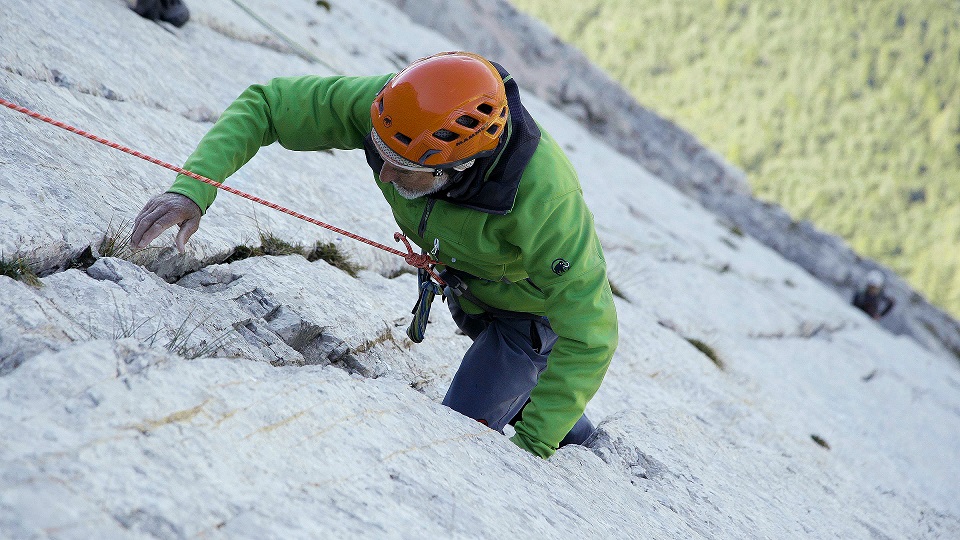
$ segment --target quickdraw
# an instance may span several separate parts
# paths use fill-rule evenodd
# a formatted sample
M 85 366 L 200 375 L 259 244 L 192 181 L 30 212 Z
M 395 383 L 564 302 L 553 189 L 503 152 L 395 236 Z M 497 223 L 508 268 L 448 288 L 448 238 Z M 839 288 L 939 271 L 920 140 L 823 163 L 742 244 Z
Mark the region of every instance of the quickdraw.
M 419 297 L 412 311 L 414 316 L 407 330 L 407 335 L 413 342 L 418 343 L 422 342 L 425 336 L 426 328 L 429 321 L 430 309 L 436 295 L 442 293 L 441 287 L 431 279 L 430 275 L 423 269 L 418 269 L 418 283 Z

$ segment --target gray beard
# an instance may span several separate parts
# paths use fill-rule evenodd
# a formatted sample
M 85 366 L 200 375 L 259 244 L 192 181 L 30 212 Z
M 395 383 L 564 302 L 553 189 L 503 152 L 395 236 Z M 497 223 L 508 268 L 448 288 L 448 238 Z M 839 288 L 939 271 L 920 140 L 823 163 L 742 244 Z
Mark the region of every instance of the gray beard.
M 438 177 L 434 177 L 434 182 L 432 185 L 420 190 L 409 190 L 394 183 L 395 188 L 400 195 L 406 199 L 410 200 L 426 196 L 435 193 L 444 187 L 449 179 L 449 175 L 446 173 Z

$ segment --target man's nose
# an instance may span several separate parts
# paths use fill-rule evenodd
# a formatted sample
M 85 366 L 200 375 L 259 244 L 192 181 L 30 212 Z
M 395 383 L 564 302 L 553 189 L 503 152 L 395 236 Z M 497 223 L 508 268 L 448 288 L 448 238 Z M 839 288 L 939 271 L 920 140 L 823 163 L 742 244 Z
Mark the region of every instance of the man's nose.
M 397 176 L 396 169 L 388 164 L 389 163 L 384 163 L 381 169 L 379 176 L 381 182 L 386 183 L 392 183 L 396 180 Z

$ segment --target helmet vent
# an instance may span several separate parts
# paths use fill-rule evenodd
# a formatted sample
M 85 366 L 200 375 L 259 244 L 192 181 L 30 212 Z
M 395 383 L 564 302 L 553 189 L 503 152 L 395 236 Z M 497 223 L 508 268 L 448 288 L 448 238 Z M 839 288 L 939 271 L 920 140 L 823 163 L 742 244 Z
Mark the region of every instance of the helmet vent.
M 441 129 L 433 133 L 433 136 L 436 138 L 446 142 L 450 142 L 458 138 L 458 135 L 455 133 L 445 129 Z
M 503 108 L 502 108 L 500 113 L 500 117 L 503 118 L 506 116 L 507 112 L 507 108 L 505 107 Z
M 493 110 L 493 106 L 490 105 L 490 104 L 484 103 L 477 106 L 477 110 L 485 115 L 489 115 Z
M 467 115 L 463 115 L 456 119 L 456 123 L 471 129 L 475 127 L 480 123 L 479 120 Z
M 383 115 L 384 107 L 383 102 L 383 98 L 381 97 L 378 101 L 377 103 L 379 114 Z
M 492 124 L 486 131 L 487 133 L 491 135 L 495 135 L 497 133 L 499 126 L 495 124 Z
M 411 138 L 401 133 L 395 133 L 394 138 L 406 146 L 407 145 L 408 145 L 412 142 Z

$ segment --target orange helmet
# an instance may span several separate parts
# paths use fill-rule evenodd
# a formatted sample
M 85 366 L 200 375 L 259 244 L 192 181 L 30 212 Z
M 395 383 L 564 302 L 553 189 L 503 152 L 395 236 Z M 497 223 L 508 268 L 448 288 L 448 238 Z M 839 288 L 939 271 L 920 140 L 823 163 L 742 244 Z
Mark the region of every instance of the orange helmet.
M 489 61 L 475 54 L 464 52 L 444 52 L 415 61 L 391 79 L 377 95 L 371 107 L 374 142 L 384 159 L 396 165 L 418 168 L 445 168 L 463 165 L 476 158 L 488 155 L 496 148 L 507 120 L 508 110 L 504 83 L 498 71 Z

